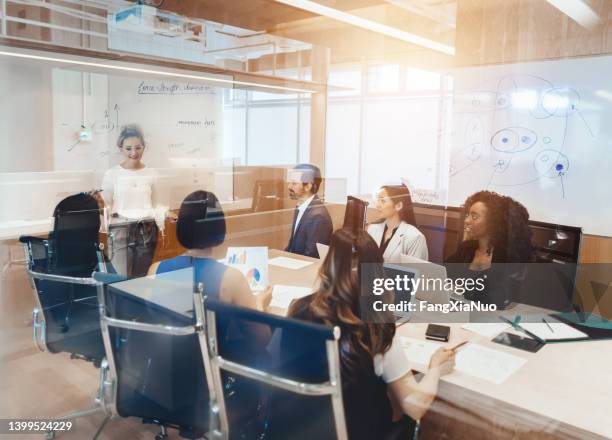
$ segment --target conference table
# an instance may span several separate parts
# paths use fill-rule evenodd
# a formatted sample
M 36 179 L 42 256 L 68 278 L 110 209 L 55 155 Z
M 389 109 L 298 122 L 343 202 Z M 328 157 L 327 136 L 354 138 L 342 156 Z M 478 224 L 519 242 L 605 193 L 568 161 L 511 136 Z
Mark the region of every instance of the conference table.
M 498 384 L 458 371 L 442 376 L 436 400 L 421 423 L 420 438 L 554 438 L 612 438 L 612 340 L 548 343 L 535 354 L 491 342 L 491 338 L 463 329 L 461 323 L 448 323 L 451 329 L 449 342 L 438 345 L 450 347 L 464 341 L 523 358 L 527 361 L 502 383 Z M 113 284 L 113 290 L 185 317 L 192 316 L 191 274 L 188 268 L 156 278 L 148 277 L 135 279 Z M 269 249 L 269 258 L 281 256 L 312 262 L 299 270 L 269 265 L 269 283 L 307 287 L 315 286 L 321 260 Z M 406 323 L 398 326 L 396 336 L 424 340 L 427 323 Z M 423 373 L 428 367 L 423 364 L 413 363 L 412 370 Z M 284 309 L 269 309 L 270 313 L 285 314 Z M 510 334 L 517 331 L 509 328 Z

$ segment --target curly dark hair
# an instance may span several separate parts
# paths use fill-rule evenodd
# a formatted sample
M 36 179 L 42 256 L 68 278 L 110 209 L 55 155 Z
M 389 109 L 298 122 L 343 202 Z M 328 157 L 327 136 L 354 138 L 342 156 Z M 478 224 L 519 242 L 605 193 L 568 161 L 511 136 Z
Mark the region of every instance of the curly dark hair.
M 531 262 L 534 257 L 534 247 L 532 241 L 532 232 L 529 226 L 529 213 L 523 205 L 510 197 L 489 191 L 480 191 L 468 197 L 463 205 L 466 214 L 474 203 L 481 202 L 487 207 L 487 224 L 491 237 L 491 245 L 504 256 L 505 262 Z

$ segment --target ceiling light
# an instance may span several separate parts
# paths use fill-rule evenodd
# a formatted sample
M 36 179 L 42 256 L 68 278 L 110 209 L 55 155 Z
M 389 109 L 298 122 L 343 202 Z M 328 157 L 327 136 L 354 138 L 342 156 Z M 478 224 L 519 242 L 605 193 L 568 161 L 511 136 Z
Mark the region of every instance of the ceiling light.
M 587 3 L 581 0 L 547 0 L 547 2 L 555 7 L 582 26 L 586 28 L 592 28 L 600 24 L 600 18 Z
M 277 2 L 336 20 L 390 37 L 450 55 L 455 55 L 455 51 L 454 47 L 414 34 L 400 30 L 396 28 L 335 9 L 320 4 L 310 0 L 274 0 Z
M 91 62 L 75 59 L 59 58 L 22 53 L 0 51 L 0 56 L 6 56 L 65 64 L 91 67 L 155 75 L 176 78 L 181 78 L 220 83 L 225 84 L 254 87 L 268 89 L 277 90 L 285 92 L 306 93 L 316 93 L 312 90 L 272 85 L 243 81 L 238 81 L 231 79 L 226 79 L 201 75 L 187 74 L 182 73 L 147 69 L 110 64 Z

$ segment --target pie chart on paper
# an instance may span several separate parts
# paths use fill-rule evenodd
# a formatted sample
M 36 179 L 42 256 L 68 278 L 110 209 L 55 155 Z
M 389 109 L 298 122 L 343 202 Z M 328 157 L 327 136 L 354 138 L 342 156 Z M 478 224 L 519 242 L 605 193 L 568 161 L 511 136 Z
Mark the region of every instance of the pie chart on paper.
M 260 271 L 256 268 L 252 268 L 247 271 L 246 277 L 248 282 L 250 286 L 254 287 L 258 285 L 261 279 L 261 275 Z

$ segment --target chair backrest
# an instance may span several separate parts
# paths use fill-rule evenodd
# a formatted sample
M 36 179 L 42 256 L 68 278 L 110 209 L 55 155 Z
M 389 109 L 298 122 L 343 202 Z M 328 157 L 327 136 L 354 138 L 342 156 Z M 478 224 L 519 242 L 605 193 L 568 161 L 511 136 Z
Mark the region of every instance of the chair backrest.
M 98 366 L 104 356 L 104 350 L 98 316 L 98 308 L 96 292 L 97 283 L 91 275 L 96 266 L 90 267 L 84 276 L 71 276 L 60 270 L 55 272 L 51 261 L 53 257 L 53 239 L 42 239 L 37 237 L 23 236 L 19 238 L 24 245 L 27 264 L 26 269 L 28 273 L 35 298 L 35 305 L 32 318 L 33 341 L 40 349 L 54 353 L 67 352 L 91 361 Z
M 99 287 L 100 319 L 109 368 L 115 383 L 115 390 L 111 405 L 113 413 L 126 417 L 137 417 L 165 425 L 178 427 L 182 434 L 195 438 L 202 437 L 209 429 L 210 422 L 209 387 L 205 364 L 209 360 L 203 355 L 207 350 L 202 332 L 204 325 L 199 318 L 204 316 L 201 290 L 194 293 L 194 310 L 201 309 L 197 319 L 169 311 L 124 293 L 121 282 L 126 280 L 123 276 L 116 276 L 117 283 L 109 283 L 108 276 L 104 275 L 100 278 L 108 284 Z
M 98 317 L 98 310 L 96 294 L 96 282 L 91 278 L 82 278 L 36 272 L 28 269 L 35 294 L 36 306 L 33 311 L 33 341 L 43 350 L 47 350 L 52 353 L 67 352 L 93 362 L 98 366 L 104 356 L 104 350 Z
M 368 202 L 352 196 L 347 196 L 343 228 L 349 230 L 355 234 L 359 231 L 365 229 L 366 217 Z
M 100 213 L 97 201 L 90 194 L 80 193 L 66 198 L 57 205 L 54 211 L 54 229 L 52 233 L 51 250 L 52 254 L 50 270 L 55 273 L 60 273 L 74 275 L 89 276 L 98 263 L 97 252 L 99 245 Z
M 215 301 L 206 300 L 206 319 L 210 358 L 220 417 L 220 428 L 224 438 L 239 438 L 245 435 L 253 435 L 258 426 L 265 426 L 265 438 L 273 440 L 288 439 L 346 439 L 347 435 L 342 397 L 338 348 L 339 329 L 280 317 Z M 233 389 L 234 393 L 228 393 L 228 387 Z

